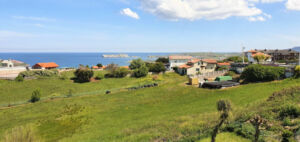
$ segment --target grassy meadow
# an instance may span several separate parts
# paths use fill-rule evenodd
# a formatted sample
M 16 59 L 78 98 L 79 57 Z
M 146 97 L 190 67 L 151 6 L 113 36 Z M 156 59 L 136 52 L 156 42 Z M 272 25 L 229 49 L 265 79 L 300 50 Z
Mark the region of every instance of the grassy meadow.
M 231 101 L 234 109 L 232 114 L 232 118 L 236 117 L 234 112 L 242 112 L 264 101 L 275 91 L 292 86 L 300 85 L 300 79 L 289 79 L 265 83 L 249 84 L 231 88 L 219 90 L 211 90 L 198 88 L 186 85 L 186 77 L 178 75 L 174 73 L 168 73 L 159 76 L 160 80 L 158 87 L 146 88 L 130 91 L 124 90 L 111 93 L 113 94 L 96 93 L 96 94 L 42 101 L 32 104 L 27 104 L 10 108 L 5 108 L 0 111 L 0 140 L 4 137 L 7 131 L 15 127 L 30 125 L 35 129 L 37 135 L 44 141 L 60 141 L 64 142 L 75 141 L 166 141 L 191 141 L 191 140 L 203 142 L 209 141 L 209 137 L 208 132 L 217 122 L 219 115 L 216 109 L 216 102 L 221 99 L 227 99 Z M 55 94 L 67 94 L 70 89 L 75 93 L 81 93 L 107 90 L 117 88 L 123 88 L 153 82 L 151 75 L 147 77 L 138 79 L 128 77 L 120 79 L 104 79 L 97 82 L 83 83 L 74 83 L 69 80 L 62 80 L 58 78 L 53 78 L 34 80 L 27 80 L 23 82 L 5 81 L 0 81 L 0 86 L 7 86 L 0 88 L 0 104 L 6 104 L 10 102 L 27 101 L 30 97 L 33 90 L 39 87 L 42 91 L 42 97 L 46 97 Z M 218 136 L 217 141 L 224 138 L 229 137 L 227 141 L 250 141 L 230 133 L 223 133 Z M 72 77 L 72 72 L 67 74 Z

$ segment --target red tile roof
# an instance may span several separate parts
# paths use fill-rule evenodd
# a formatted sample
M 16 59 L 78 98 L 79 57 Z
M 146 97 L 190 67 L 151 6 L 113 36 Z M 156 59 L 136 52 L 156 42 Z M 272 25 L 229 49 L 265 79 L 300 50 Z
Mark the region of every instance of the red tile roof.
M 264 55 L 268 57 L 270 57 L 270 55 L 260 52 L 256 52 L 258 53 L 252 54 L 252 58 L 253 57 L 257 55 Z
M 171 59 L 177 60 L 175 59 L 189 60 L 193 59 L 193 57 L 191 56 L 183 56 L 175 55 L 173 56 L 169 56 L 169 59 L 173 60 Z
M 198 59 L 191 59 L 193 60 L 189 61 L 189 63 L 196 63 L 202 60 Z
M 57 63 L 51 62 L 49 63 L 38 63 L 34 65 L 34 67 L 38 67 L 36 66 L 47 68 L 56 68 L 60 66 L 56 64 Z
M 92 69 L 99 69 L 99 67 L 97 66 L 92 66 Z
M 230 66 L 230 63 L 225 62 L 223 63 L 218 63 L 219 66 Z
M 185 69 L 189 68 L 193 67 L 185 64 L 178 67 L 179 68 L 187 68 Z
M 124 68 L 129 69 L 129 66 L 122 66 L 119 68 Z
M 213 64 L 217 64 L 217 60 L 213 59 L 204 59 L 201 61 Z
M 254 50 L 249 50 L 248 52 L 252 53 L 256 53 L 258 51 Z

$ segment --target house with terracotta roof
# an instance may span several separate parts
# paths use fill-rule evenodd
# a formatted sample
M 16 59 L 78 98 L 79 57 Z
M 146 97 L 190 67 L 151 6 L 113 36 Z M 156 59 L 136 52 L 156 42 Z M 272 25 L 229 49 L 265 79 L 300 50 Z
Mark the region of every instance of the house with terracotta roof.
M 192 60 L 185 64 L 178 66 L 178 68 L 177 72 L 182 75 L 193 75 L 200 74 L 204 73 L 213 72 L 216 70 L 217 64 L 217 60 L 211 59 L 202 59 L 204 60 L 196 59 L 192 59 Z
M 48 62 L 50 63 L 38 63 L 31 67 L 34 69 L 54 69 L 60 66 L 58 65 L 57 64 L 53 62 Z
M 193 60 L 194 58 L 191 56 L 186 56 L 176 55 L 172 55 L 174 56 L 169 56 L 169 65 L 170 63 L 169 69 L 173 69 L 174 67 L 178 67 L 187 63 L 188 62 Z
M 251 50 L 246 52 L 245 51 L 245 55 L 248 59 L 250 63 L 257 63 L 257 62 L 254 58 L 255 56 L 260 55 L 264 55 L 268 57 L 269 57 L 267 61 L 266 59 L 266 62 L 271 62 L 272 60 L 271 56 L 262 52 L 255 50 Z

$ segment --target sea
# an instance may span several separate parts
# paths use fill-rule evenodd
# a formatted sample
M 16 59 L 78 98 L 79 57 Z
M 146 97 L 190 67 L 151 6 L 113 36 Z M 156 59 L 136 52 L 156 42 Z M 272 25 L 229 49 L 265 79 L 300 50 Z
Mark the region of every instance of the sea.
M 112 63 L 117 64 L 120 66 L 127 66 L 129 65 L 131 60 L 135 59 L 140 58 L 146 61 L 153 61 L 157 59 L 157 57 L 170 55 L 172 53 L 0 53 L 0 60 L 9 59 L 18 60 L 30 65 L 31 66 L 37 63 L 44 62 L 53 62 L 57 63 L 60 67 L 61 68 L 68 68 L 72 67 L 77 68 L 80 64 L 92 66 L 97 64 L 100 63 L 104 65 L 110 64 Z M 110 55 L 125 54 L 129 55 L 129 58 L 104 58 L 103 56 L 104 54 L 106 55 Z

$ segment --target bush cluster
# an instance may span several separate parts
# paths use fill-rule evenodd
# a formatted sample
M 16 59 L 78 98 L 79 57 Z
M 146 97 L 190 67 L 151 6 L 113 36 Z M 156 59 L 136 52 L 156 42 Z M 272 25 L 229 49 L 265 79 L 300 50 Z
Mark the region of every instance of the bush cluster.
M 243 58 L 239 56 L 233 56 L 231 57 L 227 57 L 229 58 L 222 60 L 225 62 L 240 62 L 238 63 L 243 62 Z M 247 62 L 248 62 L 248 58 L 246 57 L 244 57 L 244 61 Z
M 274 100 L 278 98 L 280 98 L 284 96 L 294 96 L 296 93 L 300 93 L 300 86 L 296 86 L 294 87 L 286 88 L 280 91 L 274 92 L 268 99 L 268 101 L 270 101 Z
M 15 79 L 15 81 L 19 82 L 23 82 L 24 81 L 24 77 L 20 75 L 18 75 Z
M 105 77 L 110 78 L 121 78 L 125 77 L 129 74 L 129 70 L 126 68 L 118 67 L 110 71 L 110 73 L 105 74 Z
M 136 87 L 132 87 L 127 89 L 130 90 L 135 90 L 143 88 L 146 88 L 155 87 L 159 85 L 156 83 L 152 83 L 154 84 L 148 84 Z
M 91 78 L 92 78 L 94 74 L 93 70 L 92 70 L 88 68 L 87 68 L 82 67 L 78 69 L 74 72 L 75 78 L 76 76 L 76 81 L 81 83 L 85 82 L 89 82 Z
M 20 73 L 19 76 L 22 76 L 23 78 L 30 77 L 50 77 L 57 76 L 59 74 L 58 70 L 54 69 L 50 70 L 37 70 L 25 71 Z
M 106 76 L 102 73 L 98 73 L 95 77 L 95 79 L 100 80 L 104 79 L 105 77 Z
M 296 118 L 300 116 L 300 108 L 294 105 L 286 105 L 281 108 L 280 109 L 279 115 L 281 119 L 283 119 L 287 117 Z
M 30 101 L 30 102 L 34 103 L 40 100 L 41 96 L 41 92 L 38 88 L 37 90 L 33 91 Z
M 285 68 L 281 67 L 263 66 L 264 65 L 254 64 L 256 65 L 251 65 L 247 67 L 246 67 L 241 76 L 241 79 L 243 79 L 247 82 L 252 82 L 269 81 L 277 80 L 283 78 L 284 78 Z
M 137 78 L 143 77 L 147 76 L 149 71 L 147 67 L 145 66 L 147 65 L 144 65 L 134 70 L 132 76 L 136 77 Z
M 295 67 L 294 73 L 296 78 L 299 78 L 300 76 L 300 65 L 299 65 Z
M 154 63 L 147 63 L 146 65 L 149 69 L 150 72 L 158 73 L 163 72 L 167 71 L 166 70 L 166 69 L 163 63 L 161 62 L 158 62 Z

